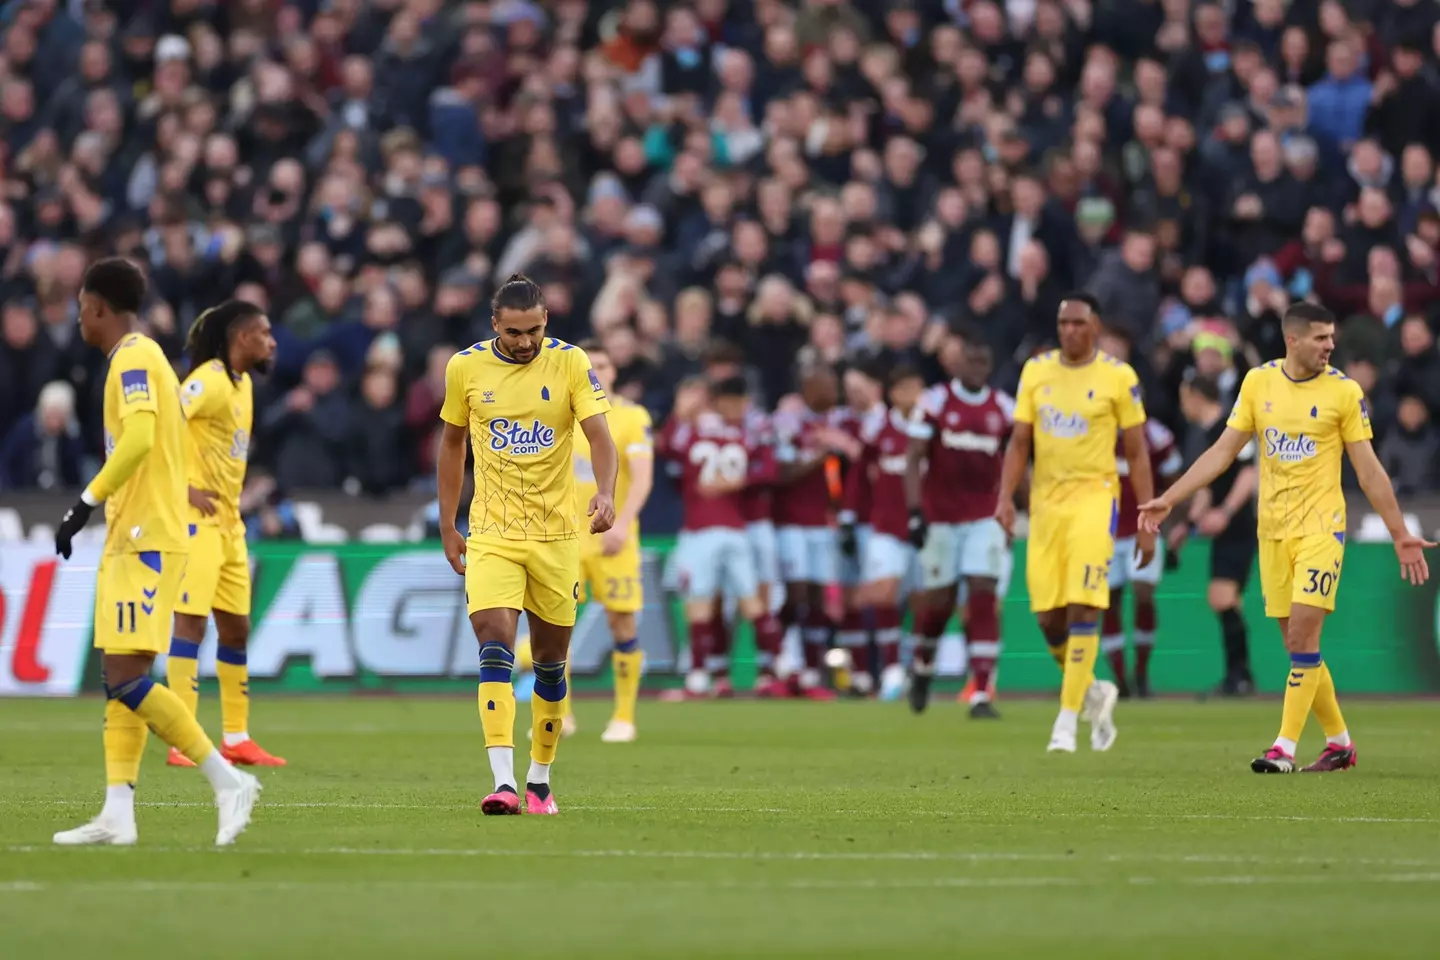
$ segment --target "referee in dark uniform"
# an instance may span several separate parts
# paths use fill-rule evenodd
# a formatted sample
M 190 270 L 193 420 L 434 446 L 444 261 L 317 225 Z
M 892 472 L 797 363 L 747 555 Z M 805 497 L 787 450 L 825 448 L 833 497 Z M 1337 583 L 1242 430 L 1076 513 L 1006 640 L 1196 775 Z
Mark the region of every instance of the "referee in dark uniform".
M 1225 673 L 1217 693 L 1223 696 L 1241 696 L 1253 693 L 1254 687 L 1249 658 L 1247 630 L 1241 606 L 1258 547 L 1255 499 L 1258 486 L 1258 466 L 1253 438 L 1224 472 L 1192 498 L 1187 523 L 1177 524 L 1170 533 L 1169 543 L 1173 551 L 1192 533 L 1211 539 L 1210 577 L 1207 600 L 1219 619 L 1225 655 Z M 1196 374 L 1181 387 L 1182 412 L 1190 425 L 1184 449 L 1188 466 L 1215 443 L 1226 428 L 1226 415 L 1218 382 L 1211 377 Z

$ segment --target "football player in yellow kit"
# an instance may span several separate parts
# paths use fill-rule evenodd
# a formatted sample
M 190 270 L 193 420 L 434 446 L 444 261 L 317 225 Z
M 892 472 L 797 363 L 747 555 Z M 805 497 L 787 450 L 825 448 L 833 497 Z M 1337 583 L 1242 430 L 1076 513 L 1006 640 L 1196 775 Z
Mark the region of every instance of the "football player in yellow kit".
M 55 834 L 54 843 L 62 845 L 131 845 L 138 839 L 133 797 L 149 729 L 198 765 L 213 787 L 219 818 L 216 845 L 229 845 L 248 824 L 261 788 L 258 779 L 232 766 L 216 749 L 180 698 L 150 678 L 155 656 L 166 648 L 190 545 L 185 519 L 186 471 L 179 383 L 158 343 L 132 330 L 147 291 L 140 268 L 120 258 L 97 261 L 85 274 L 80 293 L 80 333 L 85 342 L 109 354 L 102 409 L 108 460 L 56 529 L 56 553 L 69 560 L 74 539 L 101 500 L 106 502 L 107 535 L 97 577 L 94 618 L 94 645 L 103 652 L 102 672 L 107 698 L 103 736 L 107 779 L 106 801 L 99 817 L 80 827 Z
M 1296 772 L 1295 751 L 1311 711 L 1322 725 L 1327 743 L 1317 759 L 1302 772 L 1336 772 L 1355 766 L 1356 750 L 1338 704 L 1335 682 L 1319 651 L 1324 618 L 1335 609 L 1347 530 L 1346 504 L 1341 485 L 1341 454 L 1348 454 L 1363 492 L 1390 532 L 1404 580 L 1419 586 L 1430 575 L 1424 551 L 1437 545 L 1408 532 L 1390 480 L 1371 445 L 1372 429 L 1362 388 L 1328 363 L 1335 344 L 1335 318 L 1328 310 L 1305 302 L 1289 307 L 1282 320 L 1286 356 L 1249 371 L 1221 436 L 1165 494 L 1139 506 L 1142 527 L 1156 532 L 1167 513 L 1221 474 L 1253 439 L 1258 445 L 1260 481 L 1258 505 L 1259 566 L 1266 616 L 1277 619 L 1290 660 L 1280 730 L 1271 748 L 1250 763 L 1254 773 Z
M 276 349 L 270 322 L 263 309 L 246 301 L 232 300 L 201 313 L 192 326 L 188 341 L 192 371 L 180 390 L 186 425 L 190 558 L 182 585 L 167 665 L 167 682 L 194 714 L 198 701 L 198 655 L 208 620 L 213 616 L 219 643 L 216 654 L 222 716 L 222 755 L 233 764 L 282 767 L 286 761 L 267 752 L 250 738 L 247 646 L 250 633 L 251 575 L 239 499 L 245 477 L 253 419 L 253 388 L 250 371 L 267 372 Z M 193 765 L 182 753 L 172 748 L 167 762 L 174 767 Z
M 581 533 L 581 596 L 588 595 L 605 608 L 613 644 L 612 662 L 615 697 L 614 713 L 600 739 L 607 743 L 630 742 L 636 738 L 635 714 L 643 662 L 636 631 L 636 616 L 643 609 L 639 517 L 653 486 L 653 446 L 651 417 L 644 407 L 612 393 L 617 371 L 614 363 L 597 340 L 582 344 L 603 390 L 611 399 L 612 408 L 607 417 L 620 462 L 615 492 L 617 505 L 615 524 L 602 534 Z M 589 445 L 582 433 L 575 436 L 574 451 L 578 503 L 587 503 L 598 491 Z
M 566 694 L 566 662 L 579 592 L 580 524 L 586 522 L 592 534 L 603 534 L 614 523 L 614 491 L 619 459 L 605 419 L 611 405 L 583 350 L 545 335 L 547 313 L 539 286 L 518 273 L 504 282 L 492 298 L 492 322 L 497 336 L 456 353 L 447 366 L 437 473 L 442 542 L 451 567 L 464 578 L 470 620 L 480 646 L 479 707 L 495 788 L 480 804 L 485 815 L 558 813 L 549 777 L 561 732 Z M 531 703 L 532 757 L 523 805 L 518 794 L 513 760 L 515 700 L 512 680 L 518 619 L 523 608 L 529 621 L 536 682 Z M 598 491 L 587 506 L 588 521 L 577 518 L 574 488 L 573 439 L 577 425 L 589 442 Z M 452 522 L 458 513 L 467 438 L 474 454 L 474 487 L 467 538 Z

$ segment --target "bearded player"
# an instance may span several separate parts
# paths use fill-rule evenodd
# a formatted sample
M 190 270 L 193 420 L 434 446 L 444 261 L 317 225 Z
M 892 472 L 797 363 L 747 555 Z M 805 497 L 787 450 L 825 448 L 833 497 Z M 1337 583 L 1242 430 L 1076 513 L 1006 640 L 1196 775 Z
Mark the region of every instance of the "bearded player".
M 916 581 L 916 551 L 911 543 L 905 493 L 911 430 L 926 385 L 918 370 L 902 365 L 891 370 L 887 390 L 889 405 L 881 417 L 868 419 L 862 437 L 865 447 L 860 462 L 854 466 L 846 483 L 868 481 L 870 487 L 869 534 L 860 557 L 860 586 L 856 592 L 856 605 L 872 611 L 876 648 L 880 662 L 880 699 L 896 700 L 904 691 L 905 672 L 899 661 L 903 602 Z
M 749 485 L 773 481 L 775 462 L 747 446 L 748 387 L 742 378 L 731 377 L 710 385 L 710 412 L 698 414 L 691 422 L 677 422 L 667 436 L 664 453 L 679 465 L 684 515 L 677 562 L 689 633 L 692 667 L 686 678 L 686 692 L 693 697 L 710 695 L 712 676 L 708 663 L 714 644 L 715 608 L 727 594 L 737 599 L 739 612 L 755 628 L 759 674 L 756 692 L 771 697 L 783 691 L 774 673 L 784 634 L 779 621 L 762 602 L 751 545 L 747 537 L 743 495 Z
M 1060 348 L 1030 359 L 1023 368 L 1016 402 L 1014 431 L 1005 456 L 995 517 L 1009 534 L 1015 523 L 1015 492 L 1034 451 L 1034 464 L 1027 560 L 1027 585 L 1040 628 L 1064 674 L 1059 711 L 1047 750 L 1073 754 L 1081 716 L 1091 723 L 1091 749 L 1109 750 L 1117 736 L 1112 714 L 1119 694 L 1115 684 L 1094 678 L 1094 665 L 1099 650 L 1098 619 L 1109 603 L 1108 571 L 1112 561 L 1119 508 L 1119 480 L 1113 442 L 1117 432 L 1123 435 L 1124 453 L 1138 497 L 1147 502 L 1153 489 L 1143 426 L 1146 419 L 1137 378 L 1131 366 L 1097 349 L 1100 320 L 1097 301 L 1087 293 L 1074 293 L 1061 300 L 1057 322 Z M 1136 536 L 1140 567 L 1154 556 L 1154 533 L 1144 529 Z
M 1437 545 L 1408 532 L 1389 477 L 1372 449 L 1369 415 L 1362 388 L 1328 363 L 1335 344 L 1335 317 L 1321 306 L 1300 302 L 1288 308 L 1281 322 L 1287 348 L 1284 359 L 1269 362 L 1247 373 L 1223 434 L 1167 492 L 1140 506 L 1142 528 L 1153 533 L 1173 506 L 1183 502 L 1222 473 L 1253 439 L 1259 447 L 1259 566 L 1267 616 L 1277 619 L 1290 662 L 1279 733 L 1270 749 L 1250 763 L 1255 773 L 1294 773 L 1295 753 L 1309 715 L 1313 710 L 1324 731 L 1327 746 L 1305 772 L 1336 772 L 1355 766 L 1357 753 L 1338 703 L 1335 683 L 1319 649 L 1325 618 L 1335 607 L 1342 570 L 1346 531 L 1346 504 L 1341 485 L 1341 451 L 1349 456 L 1361 488 L 1391 534 L 1403 578 L 1415 586 L 1426 582 L 1429 572 L 1424 550 Z
M 437 473 L 440 517 L 457 517 L 468 438 L 474 457 L 474 488 L 467 540 L 451 521 L 440 525 L 444 552 L 454 571 L 464 577 L 469 618 L 480 648 L 478 703 L 495 789 L 480 804 L 485 816 L 521 813 L 514 763 L 515 694 L 512 680 L 518 619 L 522 608 L 528 616 L 535 681 L 532 699 L 531 756 L 523 808 L 527 814 L 559 813 L 549 779 L 562 729 L 567 690 L 566 665 L 579 592 L 580 530 L 574 495 L 573 437 L 577 423 L 589 443 L 597 490 L 587 507 L 589 533 L 602 534 L 613 525 L 618 456 L 606 422 L 609 401 L 583 350 L 544 334 L 548 317 L 541 289 L 526 276 L 511 275 L 492 297 L 492 323 L 496 336 L 457 353 L 447 366 Z
M 253 387 L 250 372 L 268 373 L 275 349 L 270 322 L 263 309 L 246 301 L 230 300 L 199 315 L 189 332 L 188 345 L 192 371 L 181 388 L 181 405 L 185 416 L 191 553 L 181 588 L 167 664 L 167 683 L 195 714 L 198 703 L 198 655 L 209 618 L 214 620 L 217 635 L 216 666 L 222 714 L 222 755 L 236 765 L 284 766 L 286 761 L 267 752 L 250 737 L 247 649 L 250 632 L 251 574 L 239 499 L 245 477 L 253 419 Z M 184 754 L 172 747 L 167 761 L 170 766 L 194 766 Z
M 832 524 L 831 495 L 825 467 L 829 455 L 850 442 L 842 430 L 849 414 L 839 406 L 839 384 L 833 369 L 818 366 L 801 376 L 802 410 L 797 414 L 777 412 L 774 418 L 778 472 L 774 500 L 781 569 L 786 595 L 781 618 L 786 627 L 799 624 L 805 664 L 798 676 L 798 692 L 805 697 L 821 700 L 833 699 L 834 692 L 822 686 L 824 657 L 835 630 L 826 606 L 826 590 L 839 579 L 839 535 Z
M 612 663 L 615 698 L 614 713 L 601 738 L 606 743 L 633 742 L 636 737 L 636 709 L 643 662 L 637 634 L 636 618 L 644 604 L 641 570 L 639 516 L 653 487 L 654 449 L 651 418 L 645 408 L 612 392 L 618 370 L 598 340 L 582 344 L 604 393 L 612 398 L 612 408 L 607 417 L 614 442 L 620 456 L 615 495 L 618 503 L 614 525 L 601 534 L 581 533 L 581 597 L 590 594 L 604 607 L 613 642 Z M 589 502 L 598 492 L 589 444 L 583 432 L 573 436 L 577 502 Z M 565 723 L 573 723 L 568 714 Z
M 963 336 L 951 335 L 942 345 L 940 358 L 951 378 L 948 383 L 932 388 L 921 398 L 919 412 L 912 420 L 905 489 L 910 542 L 919 550 L 920 591 L 915 598 L 917 643 L 910 670 L 910 707 L 919 714 L 927 707 L 938 642 L 955 608 L 958 586 L 963 582 L 966 599 L 966 635 L 971 675 L 970 716 L 976 719 L 999 718 L 990 700 L 991 678 L 1000 654 L 999 587 L 1009 562 L 1008 535 L 994 517 L 1005 439 L 1013 425 L 1014 400 L 987 385 L 993 366 L 990 347 L 981 334 L 974 332 Z
M 1116 550 L 1109 574 L 1110 600 L 1102 620 L 1101 651 L 1109 663 L 1122 700 L 1132 695 L 1127 673 L 1122 615 L 1125 587 L 1131 586 L 1133 594 L 1134 693 L 1142 699 L 1151 696 L 1149 666 L 1158 624 L 1155 594 L 1164 569 L 1164 542 L 1157 539 L 1155 554 L 1148 565 L 1141 567 L 1135 563 L 1135 538 L 1138 531 L 1138 505 L 1123 448 L 1123 437 L 1117 436 L 1116 454 L 1120 485 L 1120 510 L 1116 535 Z M 1149 419 L 1144 427 L 1153 480 L 1157 490 L 1162 490 L 1178 476 L 1183 465 L 1183 458 L 1172 432 L 1157 420 Z M 1122 336 L 1105 330 L 1098 341 L 1101 351 L 1128 363 L 1131 344 Z
M 133 798 L 149 729 L 198 765 L 212 786 L 219 815 L 216 845 L 231 845 L 248 824 L 261 788 L 256 777 L 237 769 L 218 752 L 183 701 L 169 688 L 151 681 L 154 657 L 167 647 L 190 544 L 184 513 L 187 490 L 179 382 L 157 342 L 133 330 L 147 290 L 143 273 L 132 263 L 118 258 L 98 261 L 87 270 L 81 285 L 79 327 L 84 342 L 107 353 L 109 363 L 102 400 L 107 462 L 56 527 L 56 552 L 68 561 L 75 538 L 100 502 L 106 502 L 106 539 L 97 575 L 94 615 L 94 646 L 102 651 L 102 674 L 107 698 L 103 738 L 107 784 L 105 805 L 91 823 L 53 835 L 58 845 L 134 845 L 138 839 Z

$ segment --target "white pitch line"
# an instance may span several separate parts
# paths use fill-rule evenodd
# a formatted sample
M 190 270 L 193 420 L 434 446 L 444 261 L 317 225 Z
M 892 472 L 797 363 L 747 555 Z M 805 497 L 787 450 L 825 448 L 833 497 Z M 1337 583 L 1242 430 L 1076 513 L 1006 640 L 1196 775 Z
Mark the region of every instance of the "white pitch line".
M 1156 863 L 1192 865 L 1311 866 L 1440 867 L 1440 860 L 1410 858 L 1282 857 L 1212 854 L 1088 854 L 1000 851 L 731 851 L 596 849 L 555 850 L 476 848 L 281 848 L 241 846 L 236 853 L 266 856 L 335 856 L 445 858 L 493 858 L 703 860 L 741 862 L 835 862 L 978 863 L 1035 862 L 1089 864 Z M 216 853 L 213 847 L 144 846 L 146 853 Z M 35 854 L 57 851 L 55 846 L 35 845 L 0 846 L 2 852 Z M 82 847 L 70 850 L 90 850 L 96 848 Z
M 1043 811 L 1044 819 L 1103 820 L 1123 821 L 1136 819 L 1166 821 L 1271 822 L 1366 824 L 1440 824 L 1440 818 L 1424 817 L 1405 818 L 1393 817 L 1211 814 L 1207 813 Z M 805 809 L 735 806 L 693 807 L 689 806 L 565 804 L 563 810 L 598 812 L 653 812 L 735 814 L 858 816 L 877 816 L 876 809 Z M 262 802 L 260 807 L 270 809 L 428 810 L 475 810 L 476 804 L 409 804 L 335 801 L 331 802 Z M 905 809 L 879 812 L 888 820 L 919 816 L 981 822 L 998 822 L 1010 819 L 998 813 L 973 813 L 957 810 Z M 85 807 L 97 805 L 95 800 L 7 800 L 0 797 L 0 806 L 40 806 Z M 164 808 L 211 808 L 211 803 L 178 801 L 140 801 L 136 806 Z
M 558 888 L 599 889 L 628 889 L 767 890 L 888 890 L 1037 888 L 1044 887 L 1171 886 L 1210 886 L 1313 885 L 1334 883 L 1334 877 L 1278 875 L 1227 874 L 1192 877 L 1163 878 L 1146 876 L 1084 878 L 1055 876 L 983 877 L 946 877 L 885 880 L 867 879 L 802 879 L 787 881 L 620 880 L 561 882 Z M 365 881 L 129 881 L 64 883 L 21 881 L 0 883 L 0 895 L 55 892 L 172 892 L 176 891 L 277 892 L 336 890 L 355 892 L 389 890 L 471 891 L 494 890 L 557 889 L 556 882 L 494 881 L 401 881 L 387 880 Z M 1398 873 L 1344 877 L 1348 884 L 1440 884 L 1440 873 Z

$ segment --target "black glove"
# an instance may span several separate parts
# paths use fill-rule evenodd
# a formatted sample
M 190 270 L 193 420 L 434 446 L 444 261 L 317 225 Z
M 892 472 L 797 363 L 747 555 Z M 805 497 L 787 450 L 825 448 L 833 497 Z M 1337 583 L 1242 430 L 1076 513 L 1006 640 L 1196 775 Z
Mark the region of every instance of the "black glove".
M 857 556 L 858 550 L 856 523 L 853 517 L 842 516 L 839 521 L 839 545 L 842 555 L 849 559 L 853 559 Z
M 55 537 L 55 548 L 57 554 L 68 560 L 72 554 L 72 542 L 75 535 L 87 525 L 94 508 L 81 499 L 67 511 L 56 530 Z
M 928 535 L 928 525 L 921 509 L 911 509 L 908 522 L 909 542 L 918 550 L 923 549 Z

